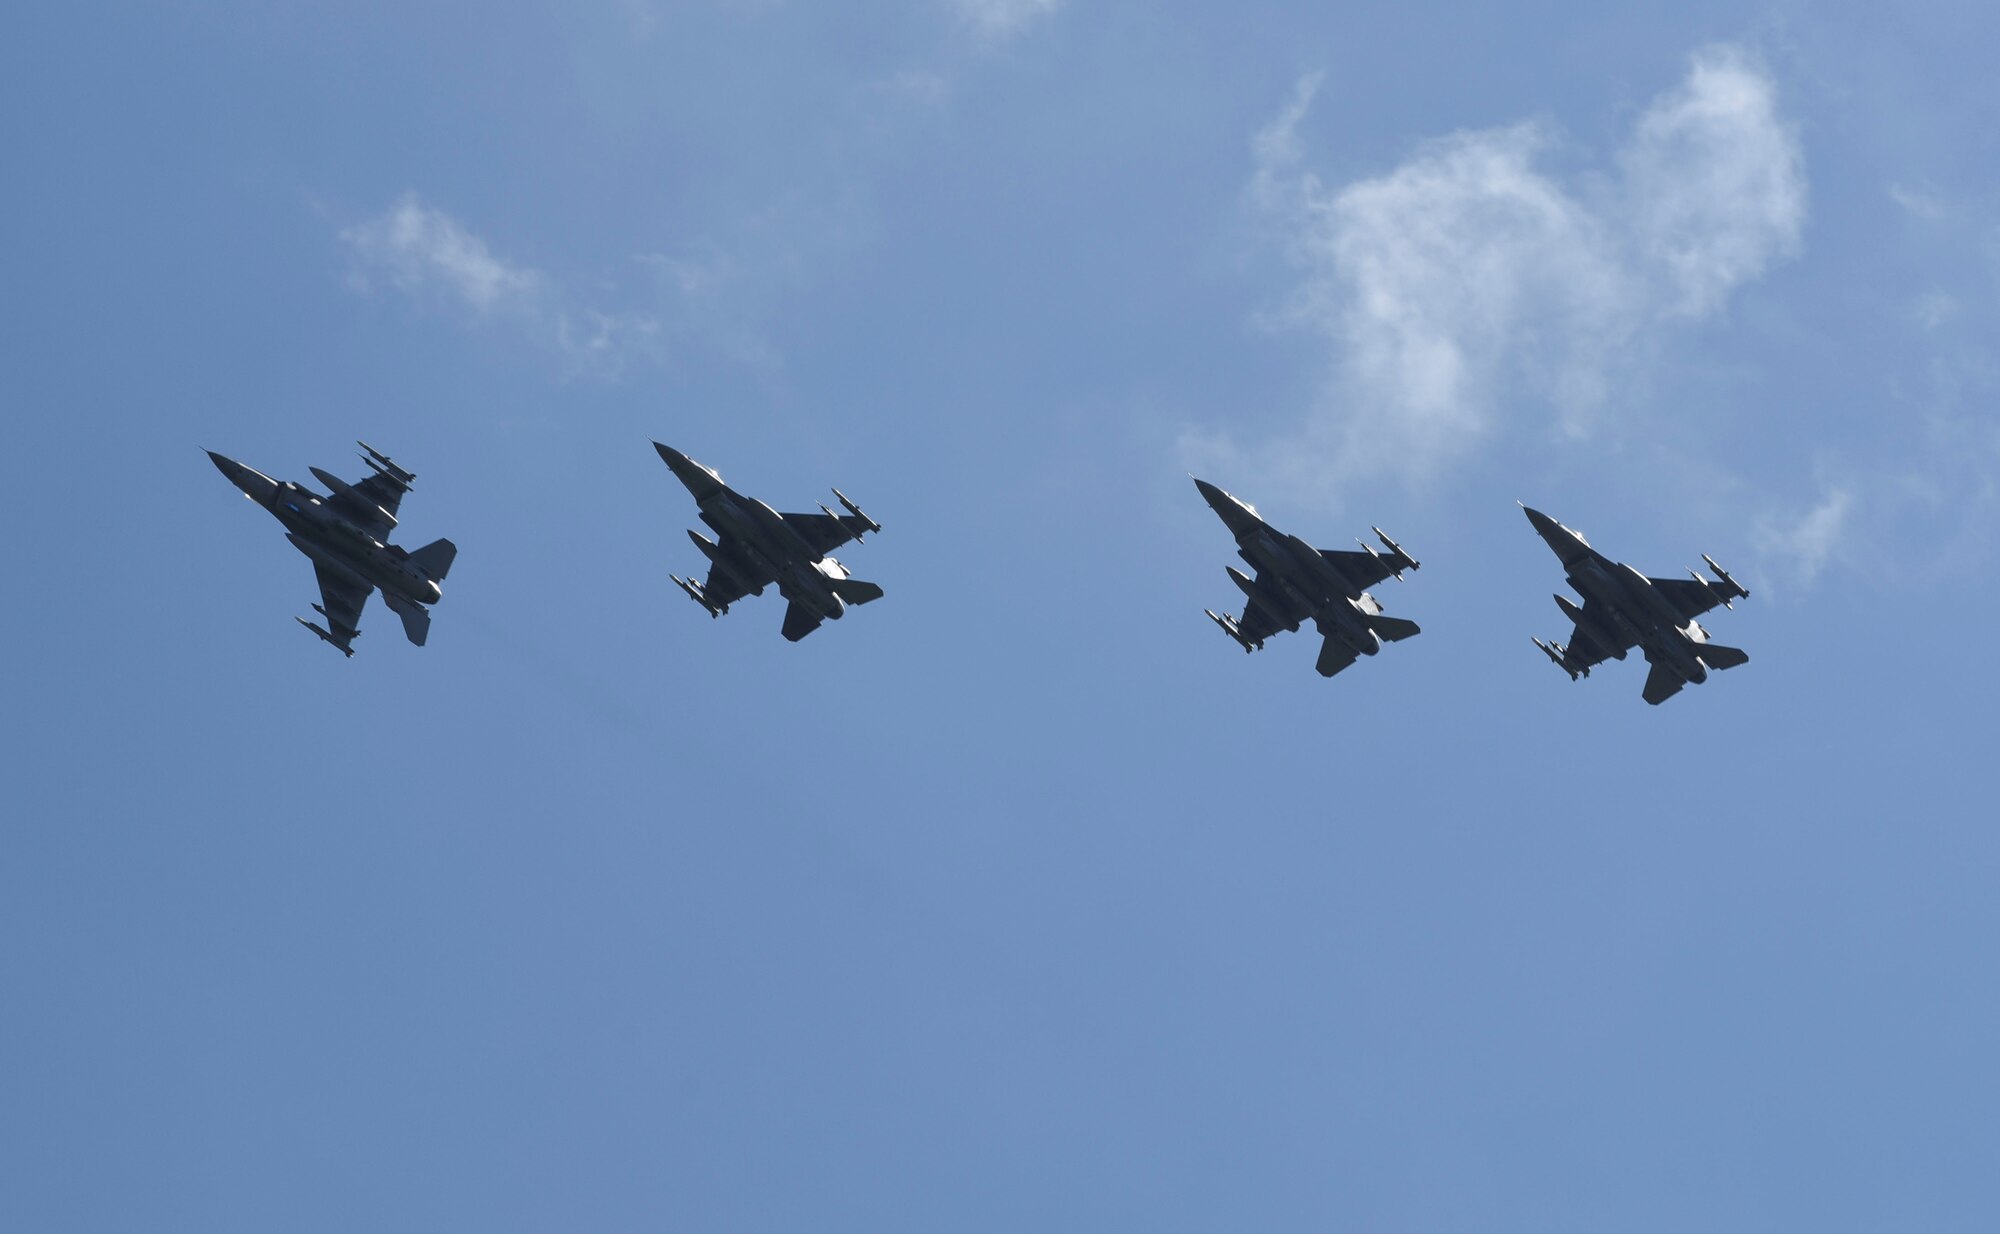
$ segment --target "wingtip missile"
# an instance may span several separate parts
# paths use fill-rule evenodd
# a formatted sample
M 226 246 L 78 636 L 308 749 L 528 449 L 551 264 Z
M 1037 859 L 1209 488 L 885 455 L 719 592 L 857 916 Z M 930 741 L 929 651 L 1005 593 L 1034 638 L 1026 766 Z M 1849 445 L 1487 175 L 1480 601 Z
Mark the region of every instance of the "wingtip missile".
M 823 503 L 818 503 L 820 511 L 837 524 L 844 526 L 839 515 L 835 514 L 832 510 Z M 856 543 L 862 543 L 864 538 L 862 532 L 848 527 L 848 530 Z
M 700 585 L 692 580 L 676 575 L 670 575 L 673 581 L 691 598 L 707 610 L 711 618 L 717 617 L 724 610 L 709 599 Z
M 1243 648 L 1246 654 L 1256 649 L 1253 645 L 1241 632 L 1240 626 L 1230 618 L 1205 609 L 1204 612 L 1214 623 Z
M 1698 571 L 1690 569 L 1689 573 L 1694 580 L 1716 597 L 1725 608 L 1733 610 L 1733 593 L 1723 589 L 1722 585 L 1706 578 Z
M 354 652 L 351 646 L 338 639 L 327 630 L 316 624 L 300 617 L 294 617 L 296 621 L 326 642 L 333 645 L 347 657 L 351 658 Z M 324 610 L 314 604 L 315 610 L 324 614 Z
M 357 440 L 357 445 L 361 446 L 363 460 L 378 473 L 385 476 L 407 491 L 415 477 L 413 473 L 402 467 L 364 441 Z
M 1378 538 L 1402 564 L 1403 569 L 1419 569 L 1421 564 L 1403 549 L 1401 545 L 1386 535 L 1380 528 L 1371 525 L 1371 529 Z M 1396 578 L 1401 579 L 1401 569 L 1396 571 Z
M 872 519 L 859 507 L 837 488 L 832 488 L 833 492 L 840 504 L 853 516 L 860 519 L 868 528 L 870 532 L 879 533 L 882 529 L 880 524 Z
M 1566 650 L 1558 644 L 1547 643 L 1537 638 L 1531 638 L 1535 645 L 1554 663 L 1565 671 L 1574 682 L 1580 674 L 1566 662 Z
M 1730 591 L 1731 595 L 1723 600 L 1727 607 L 1730 598 L 1748 598 L 1750 593 L 1734 580 L 1732 576 L 1707 555 L 1703 554 L 1702 559 L 1718 577 L 1722 585 Z

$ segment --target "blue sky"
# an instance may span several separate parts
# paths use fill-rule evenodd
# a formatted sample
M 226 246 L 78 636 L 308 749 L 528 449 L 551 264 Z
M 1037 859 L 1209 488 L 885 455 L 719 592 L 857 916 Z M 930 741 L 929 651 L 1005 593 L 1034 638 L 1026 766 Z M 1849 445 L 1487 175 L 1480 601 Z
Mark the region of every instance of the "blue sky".
M 0 57 L 7 400 L 9 821 L 0 831 L 0 1221 L 32 1230 L 1988 1230 L 1994 1209 L 1997 866 L 1988 795 L 2000 302 L 2000 170 L 1989 7 L 1820 5 L 1204 6 L 1084 0 L 622 2 L 554 6 L 58 5 L 19 17 Z M 352 662 L 300 632 L 312 571 L 206 462 L 211 448 L 284 478 L 343 464 L 362 436 L 418 473 L 400 538 L 461 546 L 425 649 L 373 605 Z M 1380 523 L 1425 565 L 1379 594 L 1425 633 L 1327 682 L 1300 636 L 1245 658 L 1200 613 L 1235 605 L 1229 538 L 1186 481 L 1191 469 L 1329 547 Z M 1755 593 L 1706 624 L 1753 662 L 1651 709 L 1630 663 L 1571 685 L 1527 641 L 1567 632 L 1549 597 L 1563 579 L 1513 502 L 1557 515 L 1618 559 L 1669 576 L 1713 554 Z M 770 596 L 711 623 L 666 577 L 695 568 L 692 507 L 647 441 L 672 443 L 781 509 L 812 508 L 837 483 L 886 527 L 842 558 L 888 596 L 793 647 Z

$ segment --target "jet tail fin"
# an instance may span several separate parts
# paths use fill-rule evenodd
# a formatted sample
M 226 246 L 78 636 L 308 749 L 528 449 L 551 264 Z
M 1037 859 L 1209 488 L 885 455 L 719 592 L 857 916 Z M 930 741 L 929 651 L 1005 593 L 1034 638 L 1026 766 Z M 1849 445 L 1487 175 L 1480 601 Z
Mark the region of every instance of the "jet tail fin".
M 1415 622 L 1405 619 L 1378 614 L 1364 617 L 1365 624 L 1381 639 L 1386 642 L 1394 642 L 1403 640 L 1420 633 L 1420 628 Z
M 446 577 L 455 559 L 457 551 L 455 544 L 448 539 L 439 539 L 409 554 L 409 559 L 421 569 L 427 577 L 436 582 L 442 582 Z
M 421 646 L 425 644 L 431 619 L 430 612 L 421 605 L 385 590 L 382 594 L 385 604 L 401 618 L 409 641 L 414 645 Z
M 1723 670 L 1739 666 L 1749 661 L 1748 653 L 1738 648 L 1710 643 L 1699 645 L 1696 651 L 1700 659 L 1712 669 Z
M 828 588 L 845 603 L 849 605 L 862 605 L 882 597 L 884 593 L 880 586 L 871 582 L 851 578 L 847 579 L 828 579 Z

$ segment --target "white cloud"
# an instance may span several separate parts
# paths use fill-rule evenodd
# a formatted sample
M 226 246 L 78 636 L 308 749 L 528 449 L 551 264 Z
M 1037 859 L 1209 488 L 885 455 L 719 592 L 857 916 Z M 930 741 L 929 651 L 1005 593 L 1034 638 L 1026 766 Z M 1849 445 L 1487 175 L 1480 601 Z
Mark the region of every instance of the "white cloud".
M 1934 330 L 1950 321 L 1958 314 L 1959 304 L 1955 297 L 1944 291 L 1934 289 L 1917 298 L 1910 310 L 1910 317 L 1925 330 Z
M 962 19 L 982 34 L 994 38 L 1007 38 L 1017 33 L 1033 20 L 1054 13 L 1062 0 L 951 0 Z
M 1800 587 L 1810 585 L 1822 572 L 1835 548 L 1842 540 L 1853 504 L 1852 494 L 1844 488 L 1828 487 L 1819 502 L 1797 519 L 1761 519 L 1757 525 L 1755 539 L 1760 549 L 1780 562 Z
M 930 108 L 941 106 L 950 98 L 952 88 L 950 80 L 941 73 L 922 69 L 907 69 L 868 84 L 867 89 L 874 94 Z
M 614 375 L 630 358 L 660 356 L 662 330 L 649 314 L 609 312 L 576 303 L 551 279 L 540 271 L 496 257 L 486 242 L 448 215 L 407 193 L 382 214 L 339 231 L 351 259 L 350 285 L 365 293 L 383 284 L 423 305 L 443 305 L 469 312 L 474 322 L 510 324 L 531 341 L 556 353 L 570 371 L 600 375 Z
M 1758 64 L 1736 49 L 1712 48 L 1695 55 L 1689 78 L 1649 107 L 1621 160 L 1625 197 L 1643 263 L 1665 273 L 1677 296 L 1673 309 L 1695 317 L 1713 312 L 1733 287 L 1760 276 L 1771 259 L 1795 253 L 1804 221 L 1806 196 L 1803 156 L 1794 130 L 1778 118 L 1774 85 Z
M 1648 332 L 1719 312 L 1731 292 L 1798 248 L 1807 190 L 1797 137 L 1778 115 L 1773 83 L 1754 59 L 1734 48 L 1710 48 L 1695 55 L 1687 79 L 1649 105 L 1608 173 L 1562 176 L 1545 168 L 1559 138 L 1547 125 L 1533 122 L 1455 134 L 1429 143 L 1389 173 L 1331 189 L 1302 167 L 1298 127 L 1310 107 L 1317 79 L 1303 80 L 1277 121 L 1255 136 L 1249 202 L 1278 225 L 1285 252 L 1302 276 L 1279 319 L 1325 338 L 1330 377 L 1298 437 L 1263 450 L 1265 470 L 1300 482 L 1384 471 L 1420 476 L 1440 470 L 1492 433 L 1503 393 L 1526 394 L 1511 404 L 1548 406 L 1564 429 L 1582 432 L 1606 397 L 1617 368 L 1634 363 Z M 1194 454 L 1217 448 L 1212 434 L 1187 443 Z
M 382 215 L 341 231 L 340 237 L 356 260 L 356 279 L 363 288 L 378 277 L 408 295 L 419 297 L 439 296 L 458 301 L 480 314 L 531 301 L 539 294 L 543 279 L 535 271 L 511 265 L 493 255 L 485 243 L 440 211 L 425 206 L 414 194 L 407 194 Z
M 1894 203 L 1914 216 L 1927 221 L 1933 221 L 1942 218 L 1945 212 L 1943 204 L 1935 192 L 1925 187 L 1915 187 L 1897 183 L 1889 185 L 1888 194 Z

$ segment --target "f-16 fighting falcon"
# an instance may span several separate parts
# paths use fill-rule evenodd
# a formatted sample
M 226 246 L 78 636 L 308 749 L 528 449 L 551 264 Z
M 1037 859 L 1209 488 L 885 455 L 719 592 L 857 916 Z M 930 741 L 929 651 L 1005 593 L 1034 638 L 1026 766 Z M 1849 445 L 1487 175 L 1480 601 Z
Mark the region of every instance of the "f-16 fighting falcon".
M 1363 655 L 1374 656 L 1384 641 L 1399 641 L 1420 633 L 1416 622 L 1388 616 L 1365 588 L 1420 564 L 1377 528 L 1372 529 L 1388 550 L 1386 556 L 1363 543 L 1360 551 L 1316 549 L 1296 536 L 1276 531 L 1250 506 L 1210 483 L 1195 479 L 1198 490 L 1235 536 L 1240 555 L 1257 570 L 1254 579 L 1229 566 L 1226 573 L 1247 598 L 1242 617 L 1234 618 L 1207 611 L 1207 615 L 1247 652 L 1262 648 L 1264 640 L 1280 630 L 1296 631 L 1309 618 L 1324 638 L 1316 670 L 1329 678 Z
M 285 525 L 287 539 L 313 562 L 324 603 L 312 606 L 327 622 L 330 629 L 298 617 L 301 624 L 351 658 L 358 619 L 371 591 L 380 587 L 385 603 L 401 618 L 410 643 L 424 645 L 431 619 L 426 605 L 436 603 L 457 551 L 450 539 L 439 539 L 413 552 L 384 542 L 396 525 L 401 496 L 409 490 L 414 476 L 362 441 L 363 457 L 374 473 L 352 485 L 315 466 L 309 470 L 331 493 L 326 498 L 293 481 L 280 482 L 211 450 L 207 455 L 228 479 Z
M 1593 550 L 1583 535 L 1524 505 L 1527 518 L 1564 564 L 1569 585 L 1585 598 L 1581 608 L 1559 592 L 1555 604 L 1576 624 L 1568 646 L 1533 640 L 1537 647 L 1575 680 L 1606 659 L 1623 660 L 1635 645 L 1652 666 L 1642 691 L 1645 701 L 1657 705 L 1690 683 L 1704 683 L 1710 669 L 1729 669 L 1747 662 L 1749 656 L 1741 649 L 1715 644 L 1695 618 L 1719 604 L 1734 608 L 1730 601 L 1750 595 L 1707 555 L 1702 558 L 1720 581 L 1711 581 L 1695 571 L 1691 580 L 1650 578 Z
M 691 529 L 688 535 L 711 563 L 705 583 L 672 575 L 674 582 L 714 617 L 726 612 L 731 604 L 774 583 L 789 602 L 781 632 L 788 641 L 798 642 L 826 621 L 840 618 L 848 605 L 866 604 L 884 595 L 881 586 L 852 578 L 830 550 L 882 528 L 836 488 L 833 492 L 847 514 L 836 514 L 822 504 L 818 513 L 779 513 L 762 502 L 742 496 L 723 483 L 715 471 L 656 441 L 656 451 L 697 500 L 700 519 L 721 537 L 715 542 Z

